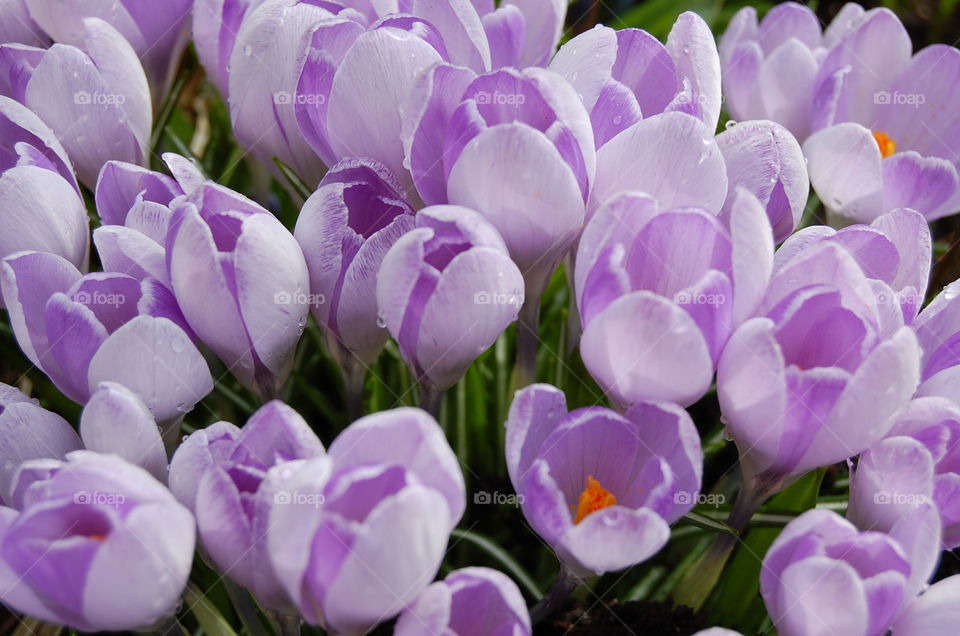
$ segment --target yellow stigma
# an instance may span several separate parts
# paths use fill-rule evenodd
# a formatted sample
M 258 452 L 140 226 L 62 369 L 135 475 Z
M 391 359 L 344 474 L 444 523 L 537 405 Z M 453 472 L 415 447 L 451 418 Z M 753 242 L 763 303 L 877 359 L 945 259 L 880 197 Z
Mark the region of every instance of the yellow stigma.
M 897 144 L 885 131 L 873 130 L 873 136 L 880 150 L 882 157 L 886 158 L 894 154 L 896 151 Z
M 599 481 L 588 475 L 586 486 L 580 495 L 574 523 L 579 523 L 590 514 L 602 509 L 617 504 L 616 497 L 609 491 L 602 487 Z

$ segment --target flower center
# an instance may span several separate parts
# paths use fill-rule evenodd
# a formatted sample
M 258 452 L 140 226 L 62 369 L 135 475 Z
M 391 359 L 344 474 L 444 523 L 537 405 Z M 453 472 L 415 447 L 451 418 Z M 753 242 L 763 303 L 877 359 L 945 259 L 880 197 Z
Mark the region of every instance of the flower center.
M 873 136 L 880 150 L 882 157 L 886 158 L 894 154 L 896 151 L 897 144 L 885 131 L 873 130 Z
M 616 498 L 611 492 L 607 490 L 592 476 L 588 476 L 586 486 L 580 495 L 575 517 L 574 523 L 577 524 L 590 514 L 602 509 L 617 504 Z

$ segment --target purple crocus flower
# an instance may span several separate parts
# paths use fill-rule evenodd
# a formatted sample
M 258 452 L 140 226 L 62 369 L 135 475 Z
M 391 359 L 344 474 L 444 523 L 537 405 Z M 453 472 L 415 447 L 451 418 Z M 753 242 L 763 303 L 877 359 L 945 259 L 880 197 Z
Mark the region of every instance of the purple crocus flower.
M 188 323 L 197 336 L 217 354 L 239 381 L 265 399 L 276 396 L 292 368 L 293 352 L 307 321 L 309 284 L 307 266 L 299 246 L 291 233 L 270 213 L 252 200 L 212 182 L 205 182 L 174 206 L 165 245 L 171 288 Z
M 599 25 L 564 44 L 548 67 L 571 82 L 590 113 L 597 148 L 640 120 L 664 112 L 678 111 L 688 113 L 702 120 L 711 132 L 716 129 L 721 107 L 720 61 L 712 33 L 706 23 L 696 13 L 684 12 L 679 16 L 670 33 L 665 46 L 647 32 L 639 29 L 616 30 Z
M 465 506 L 464 482 L 459 464 L 436 421 L 418 409 L 403 408 L 364 417 L 343 431 L 332 444 L 326 457 L 278 466 L 268 474 L 274 496 L 266 533 L 273 571 L 307 623 L 321 624 L 333 634 L 361 634 L 395 615 L 412 603 L 435 576 L 443 557 L 450 531 L 457 525 Z
M 398 343 L 406 361 L 425 388 L 437 392 L 447 389 L 460 379 L 472 361 L 491 345 L 509 324 L 515 320 L 524 301 L 523 279 L 496 230 L 477 213 L 461 206 L 446 205 L 426 207 L 415 216 L 416 227 L 397 240 L 384 257 L 377 278 L 376 296 L 381 319 Z
M 508 471 L 527 520 L 575 574 L 600 573 L 622 569 L 647 559 L 663 547 L 669 537 L 669 525 L 692 509 L 700 489 L 703 457 L 696 428 L 686 411 L 674 404 L 646 402 L 636 404 L 623 415 L 598 406 L 567 412 L 565 394 L 551 385 L 535 384 L 517 392 L 508 417 L 506 449 Z
M 306 423 L 293 409 L 279 401 L 272 401 L 260 408 L 240 430 L 225 421 L 189 436 L 178 449 L 170 465 L 170 486 L 177 498 L 195 513 L 202 546 L 217 567 L 229 577 L 250 590 L 266 607 L 283 610 L 289 605 L 284 591 L 272 573 L 267 552 L 266 533 L 273 493 L 264 485 L 267 472 L 276 465 L 293 460 L 309 459 L 324 455 L 323 445 Z
M 440 63 L 421 76 L 410 107 L 411 119 L 405 129 L 406 154 L 418 191 L 427 204 L 449 203 L 467 206 L 480 212 L 497 228 L 526 281 L 526 293 L 531 302 L 538 302 L 551 273 L 579 234 L 585 216 L 584 206 L 594 178 L 596 160 L 590 118 L 572 86 L 555 73 L 534 67 L 525 70 L 505 69 L 475 78 L 472 71 Z
M 205 361 L 193 343 L 173 296 L 164 286 L 152 279 L 139 280 L 122 274 L 98 273 L 83 275 L 61 256 L 37 252 L 20 252 L 9 257 L 0 264 L 0 285 L 18 343 L 31 362 L 43 370 L 66 395 L 78 403 L 85 403 L 102 381 L 115 381 L 134 391 L 147 405 L 157 421 L 164 422 L 180 417 L 189 410 L 213 388 L 213 381 Z
M 188 36 L 187 24 L 193 0 L 165 0 L 161 2 L 145 2 L 141 0 L 120 0 L 114 4 L 95 0 L 83 0 L 66 3 L 50 2 L 46 0 L 25 0 L 31 18 L 57 42 L 82 47 L 85 41 L 84 19 L 99 18 L 110 24 L 129 42 L 140 59 L 153 92 L 155 103 L 160 103 L 175 74 L 181 55 L 187 44 Z
M 229 80 L 229 63 L 243 19 L 253 9 L 262 4 L 264 0 L 194 0 L 192 12 L 192 35 L 199 59 L 205 68 L 209 79 L 226 98 L 228 94 Z
M 4 228 L 0 238 L 0 259 L 23 250 L 36 250 L 60 255 L 79 269 L 86 271 L 89 251 L 89 230 L 86 209 L 70 163 L 65 151 L 50 129 L 31 111 L 14 100 L 0 96 L 0 221 Z
M 344 366 L 350 366 L 352 356 L 356 356 L 363 365 L 370 365 L 386 343 L 388 334 L 379 323 L 376 296 L 376 277 L 387 251 L 404 234 L 415 227 L 413 210 L 403 194 L 399 183 L 381 164 L 367 160 L 347 159 L 334 166 L 321 182 L 320 187 L 306 202 L 300 212 L 294 234 L 302 249 L 309 268 L 313 315 L 327 329 L 329 348 Z
M 575 283 L 583 332 L 580 348 L 586 368 L 616 403 L 623 406 L 646 400 L 662 400 L 688 405 L 700 398 L 710 386 L 715 365 L 734 327 L 753 315 L 765 291 L 773 263 L 773 242 L 767 217 L 754 197 L 742 189 L 731 207 L 729 229 L 708 211 L 691 207 L 660 210 L 655 200 L 641 193 L 624 194 L 597 212 L 582 235 L 576 260 Z M 691 253 L 689 245 L 699 246 Z
M 1 0 L 0 5 L 0 42 L 7 43 L 18 43 L 32 46 L 43 47 L 47 46 L 50 42 L 49 38 L 31 18 L 25 0 Z
M 827 54 L 814 81 L 813 133 L 804 144 L 812 184 L 827 208 L 838 217 L 867 222 L 894 208 L 905 207 L 917 210 L 930 221 L 960 211 L 956 148 L 960 132 L 953 117 L 944 116 L 956 102 L 960 63 L 960 52 L 954 46 L 932 45 L 911 56 L 911 40 L 896 15 L 887 9 L 874 9 L 864 14 L 857 23 Z
M 888 534 L 872 531 L 860 532 L 850 523 L 831 511 L 821 509 L 808 511 L 788 524 L 774 542 L 765 557 L 760 579 L 760 590 L 778 633 L 787 636 L 836 633 L 878 636 L 892 632 L 898 636 L 919 636 L 939 632 L 931 627 L 957 620 L 960 597 L 960 577 L 951 577 L 929 587 L 917 598 L 935 567 L 939 554 L 939 521 L 933 506 L 925 505 L 915 514 L 900 520 Z
M 958 382 L 960 378 L 960 353 L 957 348 L 960 338 L 960 281 L 955 281 L 944 288 L 919 314 L 913 324 L 922 351 L 921 374 L 921 383 L 917 391 L 916 396 L 939 396 L 951 399 L 956 402 L 960 401 L 960 394 Z
M 398 636 L 430 636 L 438 634 L 454 633 L 460 636 L 486 636 L 494 634 L 509 634 L 513 636 L 529 636 L 531 632 L 530 617 L 522 595 L 514 582 L 502 572 L 482 567 L 468 567 L 451 572 L 443 580 L 431 584 L 398 619 L 394 633 Z
M 22 500 L 17 509 L 0 507 L 0 587 L 4 604 L 18 611 L 55 624 L 63 624 L 82 631 L 111 631 L 149 629 L 162 619 L 173 614 L 189 576 L 193 558 L 195 535 L 193 516 L 159 482 L 142 469 L 112 455 L 102 455 L 89 451 L 74 451 L 63 461 L 32 462 L 33 470 L 21 469 Z
M 811 109 L 814 99 L 814 84 L 821 63 L 829 50 L 854 28 L 865 12 L 857 3 L 846 3 L 823 33 L 819 18 L 806 6 L 793 2 L 774 5 L 758 24 L 756 8 L 744 7 L 735 14 L 719 42 L 719 50 L 723 71 L 724 92 L 731 116 L 737 120 L 769 119 L 780 123 L 802 142 L 811 131 Z
M 82 29 L 76 34 L 79 45 L 55 44 L 46 50 L 23 45 L 9 44 L 0 45 L 0 93 L 21 102 L 40 117 L 54 132 L 74 163 L 79 180 L 93 189 L 102 164 L 112 159 L 141 164 L 146 162 L 152 119 L 150 93 L 142 66 L 131 46 L 115 28 L 99 18 L 87 18 L 82 21 Z
M 916 336 L 904 320 L 899 302 L 886 286 L 878 287 L 857 264 L 871 261 L 870 254 L 856 256 L 839 240 L 824 240 L 798 250 L 776 269 L 756 316 L 739 326 L 729 340 L 718 363 L 717 392 L 728 430 L 740 450 L 745 487 L 756 495 L 767 494 L 814 467 L 828 465 L 856 455 L 887 434 L 898 411 L 907 404 L 918 383 L 920 354 Z M 879 241 L 881 249 L 890 242 Z
M 943 526 L 944 549 L 950 550 L 960 545 L 960 500 L 956 495 L 960 486 L 960 410 L 952 400 L 935 397 L 921 397 L 913 400 L 898 416 L 887 437 L 872 446 L 859 457 L 856 470 L 852 475 L 848 517 L 861 528 L 890 531 L 899 519 L 912 514 L 924 503 L 931 502 L 937 506 Z

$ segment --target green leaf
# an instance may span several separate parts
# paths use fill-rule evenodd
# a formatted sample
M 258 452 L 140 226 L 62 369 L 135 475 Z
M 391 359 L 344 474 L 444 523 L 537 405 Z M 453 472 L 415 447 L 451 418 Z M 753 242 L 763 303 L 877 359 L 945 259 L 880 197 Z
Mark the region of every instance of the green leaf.
M 204 632 L 208 636 L 237 636 L 227 620 L 219 613 L 214 605 L 206 599 L 205 594 L 200 591 L 195 584 L 191 583 L 184 592 L 184 599 L 189 610 L 196 617 Z
M 477 533 L 466 530 L 455 529 L 452 533 L 453 537 L 470 542 L 489 554 L 494 559 L 501 564 L 504 568 L 527 592 L 530 597 L 536 599 L 542 598 L 544 594 L 541 589 L 525 569 L 505 550 L 490 539 Z

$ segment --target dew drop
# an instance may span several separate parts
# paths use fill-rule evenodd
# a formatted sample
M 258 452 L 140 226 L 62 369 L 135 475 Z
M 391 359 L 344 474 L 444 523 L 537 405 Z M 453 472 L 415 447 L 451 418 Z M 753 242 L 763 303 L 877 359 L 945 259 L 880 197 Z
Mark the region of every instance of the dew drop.
M 253 50 L 252 45 L 247 45 L 245 46 L 244 51 L 244 55 L 248 56 L 252 56 Z
M 727 121 L 725 125 L 725 129 L 729 130 L 730 129 L 737 125 L 738 122 L 732 119 L 731 119 Z

